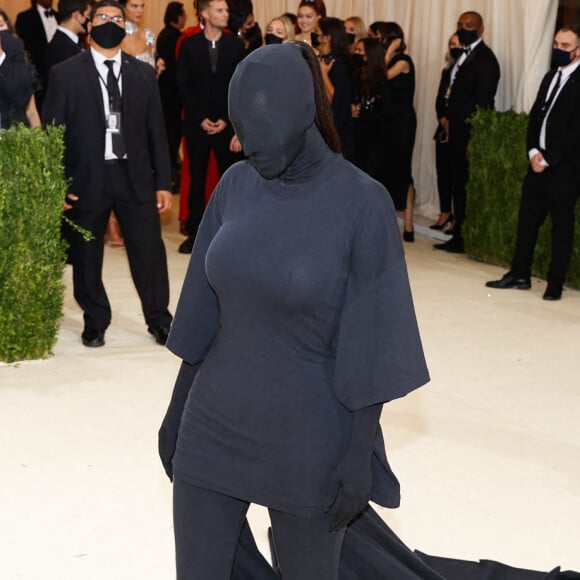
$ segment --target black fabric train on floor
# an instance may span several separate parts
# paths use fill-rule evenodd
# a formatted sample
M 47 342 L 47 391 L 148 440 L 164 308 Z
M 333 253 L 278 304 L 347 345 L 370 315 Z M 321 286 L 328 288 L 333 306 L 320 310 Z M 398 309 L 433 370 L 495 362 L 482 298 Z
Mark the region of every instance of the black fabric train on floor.
M 350 525 L 346 534 L 341 554 L 340 576 L 338 580 L 580 580 L 580 573 L 571 571 L 562 571 L 558 567 L 549 572 L 542 572 L 515 568 L 490 560 L 481 560 L 477 562 L 431 556 L 408 548 L 370 506 Z M 274 570 L 259 552 L 248 524 L 243 528 L 231 580 L 280 580 L 272 537 L 270 529 L 269 536 Z

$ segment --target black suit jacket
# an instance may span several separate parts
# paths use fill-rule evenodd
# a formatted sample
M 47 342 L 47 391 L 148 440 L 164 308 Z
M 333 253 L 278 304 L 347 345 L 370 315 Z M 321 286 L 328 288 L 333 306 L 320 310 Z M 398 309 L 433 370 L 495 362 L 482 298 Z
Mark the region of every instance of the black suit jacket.
M 30 56 L 31 61 L 38 71 L 40 78 L 44 79 L 46 75 L 44 54 L 48 43 L 44 27 L 36 6 L 32 6 L 31 8 L 18 14 L 15 24 L 16 31 L 18 35 L 23 41 L 26 49 Z
M 181 46 L 177 66 L 177 80 L 179 96 L 185 110 L 183 133 L 187 136 L 194 136 L 204 133 L 199 124 L 206 118 L 216 121 L 221 118 L 228 123 L 227 133 L 234 134 L 229 121 L 227 98 L 230 80 L 237 65 L 242 59 L 244 55 L 244 45 L 237 37 L 224 33 L 218 42 L 219 54 L 216 73 L 212 73 L 208 46 L 208 42 L 203 33 L 199 33 L 184 40 Z
M 499 64 L 492 50 L 482 41 L 470 53 L 457 72 L 450 94 L 447 107 L 447 116 L 452 126 L 465 124 L 467 118 L 473 114 L 477 107 L 484 108 L 494 108 L 495 95 L 500 76 L 500 69 Z
M 76 211 L 89 210 L 99 205 L 104 198 L 104 159 L 106 127 L 102 92 L 96 67 L 90 49 L 76 56 L 53 67 L 50 72 L 49 87 L 44 106 L 44 119 L 46 123 L 54 122 L 59 125 L 65 125 L 65 153 L 64 157 L 65 173 L 72 181 L 69 191 L 80 197 L 75 206 Z M 136 199 L 140 202 L 154 201 L 156 190 L 171 190 L 171 173 L 167 142 L 157 86 L 155 71 L 150 65 L 139 61 L 128 54 L 122 53 L 121 77 L 122 89 L 122 129 L 125 141 L 129 174 Z
M 558 69 L 553 69 L 546 74 L 541 84 L 535 101 L 530 111 L 527 135 L 527 149 L 537 148 L 541 151 L 544 157 L 549 164 L 550 173 L 566 180 L 580 181 L 580 174 L 577 169 L 580 158 L 580 66 L 571 75 L 554 102 L 546 123 L 546 147 L 541 149 L 539 141 L 541 128 L 544 116 L 542 109 L 545 102 L 550 85 Z
M 47 73 L 53 66 L 70 58 L 82 52 L 81 47 L 77 44 L 67 35 L 60 30 L 57 30 L 51 41 L 47 45 L 45 53 L 45 68 Z

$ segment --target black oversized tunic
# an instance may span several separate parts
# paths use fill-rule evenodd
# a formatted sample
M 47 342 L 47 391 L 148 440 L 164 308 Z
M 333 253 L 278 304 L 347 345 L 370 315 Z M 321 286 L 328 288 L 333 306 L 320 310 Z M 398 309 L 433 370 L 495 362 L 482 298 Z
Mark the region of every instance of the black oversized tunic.
M 348 447 L 353 410 L 400 397 L 425 383 L 428 379 L 409 288 L 405 262 L 393 206 L 386 189 L 327 148 L 315 126 L 310 127 L 304 151 L 284 176 L 267 181 L 248 161 L 237 163 L 223 176 L 209 204 L 196 241 L 168 343 L 170 349 L 189 364 L 201 363 L 187 401 L 173 463 L 176 475 L 193 484 L 279 510 L 307 516 L 322 514 L 328 478 Z M 386 460 L 382 436 L 378 433 L 373 460 L 373 501 L 392 508 L 399 504 L 399 485 Z

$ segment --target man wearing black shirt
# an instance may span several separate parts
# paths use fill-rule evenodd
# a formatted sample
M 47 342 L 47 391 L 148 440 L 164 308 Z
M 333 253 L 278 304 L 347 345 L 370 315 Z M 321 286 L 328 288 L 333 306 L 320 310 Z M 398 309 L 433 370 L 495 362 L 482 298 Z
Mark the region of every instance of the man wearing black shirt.
M 198 10 L 205 26 L 203 32 L 185 39 L 181 47 L 177 64 L 177 82 L 179 95 L 185 110 L 183 133 L 186 139 L 191 179 L 188 203 L 189 214 L 186 223 L 188 237 L 179 248 L 180 253 L 191 253 L 198 227 L 204 212 L 205 182 L 210 151 L 214 150 L 220 175 L 233 163 L 235 157 L 230 148 L 235 136 L 228 117 L 227 97 L 230 80 L 237 65 L 244 56 L 244 45 L 239 39 L 223 33 L 228 24 L 229 12 L 227 0 L 198 0 Z

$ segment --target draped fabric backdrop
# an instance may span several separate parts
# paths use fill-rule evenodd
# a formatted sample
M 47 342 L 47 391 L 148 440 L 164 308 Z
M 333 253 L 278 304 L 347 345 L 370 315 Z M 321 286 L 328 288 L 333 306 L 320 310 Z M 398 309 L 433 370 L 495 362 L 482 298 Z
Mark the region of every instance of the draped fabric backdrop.
M 434 217 L 439 212 L 435 176 L 433 133 L 436 125 L 434 103 L 448 38 L 455 29 L 458 15 L 467 10 L 476 10 L 482 14 L 485 24 L 484 38 L 494 51 L 501 65 L 501 77 L 496 100 L 496 107 L 501 110 L 529 111 L 541 79 L 548 68 L 559 0 L 326 0 L 328 15 L 343 18 L 355 15 L 362 17 L 367 25 L 376 20 L 396 21 L 402 26 L 406 34 L 408 50 L 416 65 L 417 85 L 415 100 L 418 122 L 413 167 L 417 193 L 417 212 Z M 270 19 L 287 11 L 296 12 L 299 0 L 253 0 L 255 18 L 264 30 Z M 162 27 L 166 0 L 146 0 L 144 23 L 157 34 Z M 0 4 L 12 17 L 29 6 L 28 0 L 0 0 Z M 192 2 L 184 1 L 189 17 L 188 26 L 193 20 Z

